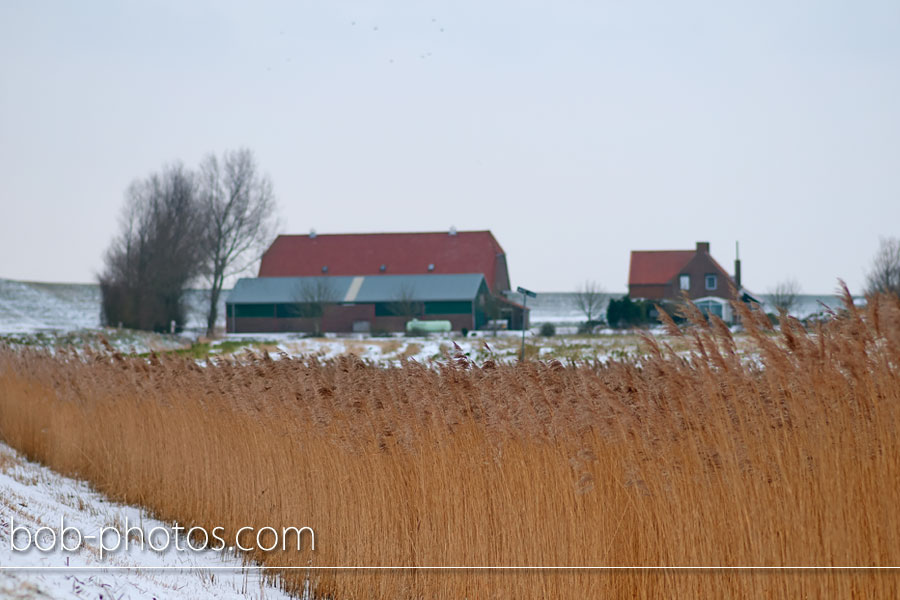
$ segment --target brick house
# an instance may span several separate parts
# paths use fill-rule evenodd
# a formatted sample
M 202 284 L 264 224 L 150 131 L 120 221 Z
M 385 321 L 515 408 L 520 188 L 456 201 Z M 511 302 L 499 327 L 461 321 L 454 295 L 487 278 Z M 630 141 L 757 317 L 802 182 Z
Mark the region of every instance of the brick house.
M 740 260 L 735 260 L 735 276 L 730 275 L 710 254 L 710 243 L 697 241 L 695 250 L 637 251 L 631 251 L 628 286 L 630 298 L 660 301 L 680 301 L 685 293 L 704 312 L 715 314 L 727 322 L 734 321 L 729 301 L 733 299 L 732 288 L 739 290 L 739 297 L 745 301 L 755 299 L 740 286 Z

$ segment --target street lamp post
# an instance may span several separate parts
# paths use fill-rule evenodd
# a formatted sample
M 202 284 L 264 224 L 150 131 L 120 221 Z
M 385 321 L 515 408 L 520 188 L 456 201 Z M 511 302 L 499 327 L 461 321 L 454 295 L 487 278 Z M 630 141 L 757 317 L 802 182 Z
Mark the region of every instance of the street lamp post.
M 522 336 L 520 360 L 523 363 L 525 356 L 525 335 L 526 331 L 527 299 L 529 297 L 536 298 L 536 293 L 519 286 L 517 288 L 517 292 L 523 295 Z

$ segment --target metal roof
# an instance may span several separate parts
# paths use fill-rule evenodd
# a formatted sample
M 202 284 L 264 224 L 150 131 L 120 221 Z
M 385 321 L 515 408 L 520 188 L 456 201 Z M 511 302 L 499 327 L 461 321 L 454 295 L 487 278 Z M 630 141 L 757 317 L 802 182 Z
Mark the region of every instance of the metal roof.
M 271 277 L 245 278 L 238 280 L 226 299 L 227 304 L 246 304 L 299 303 L 312 301 L 313 296 L 327 296 L 329 302 L 352 303 L 395 302 L 401 300 L 424 301 L 471 301 L 477 296 L 482 285 L 486 285 L 484 275 L 479 274 L 444 274 L 298 277 Z

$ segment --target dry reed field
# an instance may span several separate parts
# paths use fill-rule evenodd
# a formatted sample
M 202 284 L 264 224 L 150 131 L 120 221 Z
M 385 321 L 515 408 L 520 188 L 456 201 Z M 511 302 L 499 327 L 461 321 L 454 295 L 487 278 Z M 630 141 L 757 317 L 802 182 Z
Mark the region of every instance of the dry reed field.
M 112 498 L 145 506 L 161 519 L 235 531 L 242 526 L 312 526 L 316 533 L 316 551 L 256 553 L 247 558 L 271 566 L 311 567 L 273 573 L 288 590 L 301 591 L 307 580 L 315 597 L 405 599 L 671 597 L 805 598 L 900 598 L 900 577 L 890 569 L 782 570 L 767 567 L 900 567 L 900 303 L 894 298 L 875 298 L 859 313 L 848 296 L 846 310 L 813 332 L 787 317 L 774 335 L 765 317 L 741 307 L 743 322 L 758 351 L 758 360 L 740 360 L 728 328 L 688 307 L 693 325 L 681 331 L 670 323 L 670 337 L 687 339 L 694 350 L 687 358 L 648 335 L 643 358 L 594 363 L 473 364 L 460 355 L 433 369 L 408 361 L 400 368 L 380 368 L 349 357 L 324 362 L 257 355 L 215 360 L 205 367 L 178 357 L 127 358 L 113 353 L 88 355 L 0 350 L 0 438 L 32 458 L 89 481 Z M 317 566 L 572 567 L 558 570 L 316 570 Z M 759 567 L 752 570 L 585 570 L 589 567 Z

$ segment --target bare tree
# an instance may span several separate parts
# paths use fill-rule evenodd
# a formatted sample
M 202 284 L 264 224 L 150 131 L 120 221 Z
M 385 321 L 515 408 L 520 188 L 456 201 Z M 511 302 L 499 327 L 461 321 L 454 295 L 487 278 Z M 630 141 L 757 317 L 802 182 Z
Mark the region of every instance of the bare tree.
M 774 288 L 769 291 L 770 299 L 771 303 L 779 313 L 789 314 L 797 305 L 801 289 L 799 282 L 793 278 L 780 281 Z
M 322 319 L 327 305 L 335 303 L 338 299 L 338 295 L 331 282 L 327 277 L 316 277 L 312 278 L 304 278 L 296 290 L 295 299 L 300 306 L 299 316 L 314 319 L 314 333 L 319 336 L 322 332 Z
M 879 248 L 873 260 L 871 269 L 867 276 L 866 294 L 888 293 L 900 296 L 900 238 L 894 237 L 880 239 Z
M 576 305 L 586 318 L 586 327 L 589 331 L 592 326 L 598 323 L 598 319 L 602 314 L 605 296 L 601 287 L 595 281 L 587 281 L 580 286 L 575 296 Z
M 502 314 L 503 305 L 500 299 L 493 294 L 487 293 L 481 297 L 482 307 L 485 317 L 487 328 L 493 332 L 493 336 L 497 337 L 500 326 L 500 318 Z
M 415 291 L 414 287 L 410 284 L 402 284 L 398 290 L 388 308 L 391 313 L 395 315 L 412 319 L 423 315 L 424 311 L 424 303 L 416 300 Z
M 245 148 L 225 152 L 220 160 L 213 154 L 208 155 L 201 164 L 199 172 L 199 198 L 205 220 L 203 269 L 210 287 L 207 320 L 207 335 L 213 335 L 218 315 L 218 304 L 226 278 L 243 272 L 258 259 L 273 236 L 277 225 L 274 196 L 270 179 L 260 174 L 252 152 Z
M 179 163 L 141 180 L 133 181 L 126 194 L 126 202 L 120 222 L 121 232 L 113 241 L 106 253 L 104 271 L 99 277 L 102 300 L 103 321 L 109 325 L 122 324 L 128 327 L 147 330 L 168 331 L 173 320 L 180 330 L 186 318 L 183 297 L 186 286 L 199 275 L 202 221 L 195 193 L 194 176 Z

